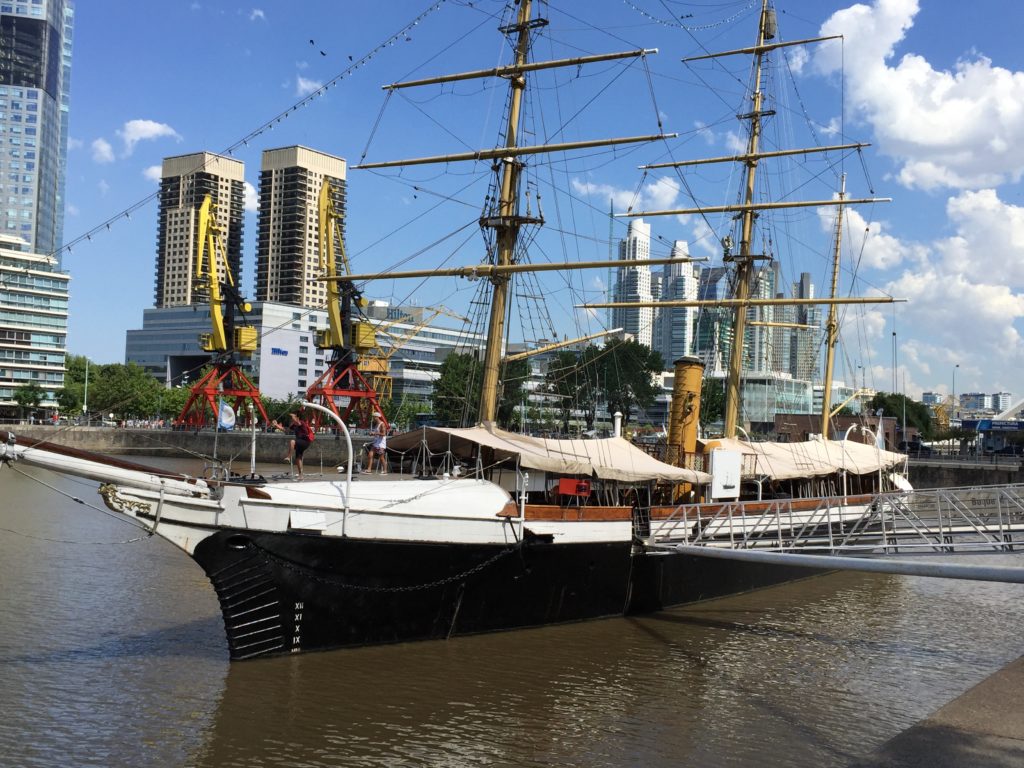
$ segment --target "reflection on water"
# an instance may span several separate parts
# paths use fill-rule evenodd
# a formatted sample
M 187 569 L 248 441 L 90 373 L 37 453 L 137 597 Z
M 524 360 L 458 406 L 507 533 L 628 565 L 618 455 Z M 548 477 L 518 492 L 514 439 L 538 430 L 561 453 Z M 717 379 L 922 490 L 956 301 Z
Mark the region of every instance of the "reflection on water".
M 134 529 L 62 497 L 0 468 L 4 500 L 0 520 L 0 701 L 6 716 L 0 719 L 0 766 L 170 766 L 621 765 L 842 766 L 873 748 L 1024 652 L 1024 618 L 1018 610 L 1024 587 L 846 574 L 819 578 L 657 615 L 433 642 L 359 649 L 229 664 L 216 599 L 198 566 L 157 537 L 126 544 L 68 544 L 45 540 L 122 541 L 138 535 Z M 89 484 L 46 478 L 91 503 L 99 503 Z

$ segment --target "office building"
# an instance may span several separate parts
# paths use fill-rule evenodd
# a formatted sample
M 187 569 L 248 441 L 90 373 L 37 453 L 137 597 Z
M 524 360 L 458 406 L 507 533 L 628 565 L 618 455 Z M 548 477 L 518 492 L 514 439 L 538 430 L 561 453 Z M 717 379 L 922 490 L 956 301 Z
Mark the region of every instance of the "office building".
M 819 362 L 822 339 L 822 309 L 813 305 L 788 305 L 782 304 L 774 308 L 774 317 L 781 325 L 772 329 L 773 348 L 772 353 L 774 369 L 802 380 L 817 381 L 821 379 Z M 815 286 L 811 281 L 809 273 L 801 273 L 800 279 L 791 286 L 790 298 L 805 299 L 815 299 Z M 777 261 L 775 265 L 776 285 L 782 285 Z M 778 291 L 776 297 L 784 300 L 785 294 Z
M 315 347 L 316 330 L 328 326 L 327 311 L 300 308 L 294 305 L 271 302 L 254 302 L 244 322 L 257 328 L 260 341 L 259 351 L 241 364 L 246 373 L 255 379 L 263 394 L 280 399 L 304 397 L 307 389 L 330 365 L 330 352 Z M 388 334 L 378 333 L 377 340 L 386 350 L 396 337 L 403 341 L 390 356 L 394 400 L 405 397 L 428 399 L 442 362 L 448 351 L 484 348 L 481 334 L 423 323 L 423 307 L 393 307 L 382 301 L 373 301 L 365 312 L 369 322 L 376 325 L 387 324 Z M 210 358 L 199 346 L 198 334 L 209 332 L 209 318 L 201 305 L 184 307 L 152 308 L 143 310 L 143 328 L 127 331 L 125 362 L 137 364 L 167 386 L 190 385 Z
M 695 307 L 661 307 L 655 322 L 654 347 L 662 356 L 667 370 L 671 370 L 673 362 L 680 357 L 693 354 L 695 326 L 697 313 Z M 663 271 L 659 293 L 661 301 L 684 300 L 696 300 L 698 292 L 698 282 L 692 262 L 683 260 L 689 258 L 688 247 L 686 241 L 674 241 L 670 258 L 681 260 L 677 263 L 666 265 Z
M 155 307 L 160 308 L 186 306 L 205 301 L 205 281 L 196 282 L 195 265 L 198 242 L 198 211 L 206 195 L 210 195 L 216 208 L 216 221 L 221 231 L 225 251 L 218 259 L 218 275 L 222 281 L 225 277 L 224 257 L 230 266 L 236 286 L 241 282 L 241 258 L 243 233 L 244 165 L 241 161 L 207 152 L 165 158 L 162 165 L 159 195 Z
M 299 145 L 264 151 L 262 157 L 259 194 L 258 241 L 256 276 L 256 299 L 311 308 L 324 307 L 326 299 L 326 285 L 314 279 L 321 273 L 319 263 L 318 206 L 321 187 L 326 180 L 331 184 L 335 210 L 344 218 L 346 187 L 346 164 L 344 160 Z
M 0 414 L 11 419 L 31 414 L 21 414 L 15 395 L 18 389 L 28 384 L 37 384 L 44 394 L 39 408 L 53 412 L 56 408 L 56 395 L 64 384 L 68 308 L 68 275 L 60 272 L 55 257 L 30 252 L 27 242 L 17 237 L 0 234 Z
M 72 0 L 9 0 L 0 4 L 0 191 L 4 204 L 0 209 L 0 233 L 17 236 L 27 242 L 27 253 L 51 254 L 62 244 L 68 125 L 68 117 L 74 6 Z
M 648 265 L 641 266 L 623 266 L 618 268 L 614 296 L 614 302 L 653 302 L 651 269 Z M 652 346 L 655 311 L 650 307 L 614 308 L 612 315 L 613 327 L 621 328 L 638 342 L 648 347 Z M 651 225 L 638 218 L 630 221 L 625 239 L 619 243 L 619 259 L 624 262 L 650 259 Z
M 695 354 L 705 363 L 705 376 L 720 375 L 727 369 L 732 341 L 732 336 L 734 323 L 732 310 L 728 308 L 704 306 L 697 309 L 696 317 Z M 697 274 L 698 286 L 698 300 L 705 301 L 732 297 L 731 279 L 732 271 L 725 267 L 702 268 Z

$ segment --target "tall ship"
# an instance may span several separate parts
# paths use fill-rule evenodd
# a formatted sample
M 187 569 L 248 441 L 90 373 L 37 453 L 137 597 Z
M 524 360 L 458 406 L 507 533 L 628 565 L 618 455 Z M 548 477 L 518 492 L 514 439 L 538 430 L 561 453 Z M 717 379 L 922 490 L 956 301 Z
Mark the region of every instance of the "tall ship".
M 533 0 L 519 0 L 500 32 L 508 38 L 511 62 L 496 67 L 394 84 L 389 89 L 495 79 L 508 82 L 500 142 L 493 148 L 409 160 L 362 164 L 365 169 L 491 160 L 494 180 L 479 220 L 488 248 L 482 264 L 430 272 L 484 278 L 489 282 L 489 317 L 476 426 L 428 428 L 390 439 L 395 471 L 384 477 L 354 477 L 352 454 L 338 479 L 194 478 L 0 432 L 0 460 L 33 471 L 51 471 L 95 480 L 105 505 L 178 546 L 201 566 L 218 594 L 232 660 L 362 645 L 432 639 L 652 611 L 774 584 L 808 572 L 782 565 L 717 561 L 652 545 L 669 537 L 726 545 L 738 535 L 758 536 L 769 519 L 773 538 L 817 531 L 828 537 L 871 522 L 878 494 L 904 487 L 905 457 L 872 445 L 828 439 L 826 401 L 822 437 L 793 444 L 756 444 L 737 439 L 745 319 L 758 301 L 747 294 L 756 255 L 753 228 L 758 211 L 771 204 L 753 201 L 754 173 L 760 161 L 780 152 L 760 148 L 762 61 L 786 43 L 776 42 L 775 15 L 767 0 L 761 6 L 755 46 L 731 53 L 753 57 L 746 152 L 732 159 L 745 169 L 748 194 L 728 211 L 739 214 L 738 246 L 726 254 L 735 272 L 735 296 L 717 304 L 735 309 L 723 439 L 698 441 L 703 362 L 689 357 L 678 359 L 667 450 L 658 459 L 621 437 L 553 439 L 514 433 L 496 426 L 513 276 L 540 270 L 608 269 L 615 262 L 525 263 L 523 231 L 544 224 L 539 201 L 521 175 L 530 158 L 552 153 L 670 141 L 665 133 L 538 145 L 526 144 L 522 118 L 524 96 L 534 73 L 654 55 L 650 48 L 545 61 L 531 61 L 532 38 L 548 21 L 535 16 Z M 324 279 L 351 298 L 351 285 L 375 275 L 330 274 Z M 347 426 L 331 407 L 308 404 L 348 438 Z M 859 202 L 842 196 L 814 204 L 841 207 Z M 833 295 L 821 304 L 855 303 Z M 16 473 L 5 472 L 0 482 L 16 482 Z M 391 272 L 390 279 L 421 274 Z

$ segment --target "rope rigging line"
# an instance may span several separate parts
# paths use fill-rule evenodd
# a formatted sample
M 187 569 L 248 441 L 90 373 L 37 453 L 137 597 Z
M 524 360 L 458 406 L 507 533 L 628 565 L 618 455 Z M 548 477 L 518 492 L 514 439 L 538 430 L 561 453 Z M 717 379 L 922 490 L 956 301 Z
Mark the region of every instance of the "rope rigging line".
M 147 535 L 116 542 L 83 542 L 53 539 L 40 539 L 47 541 L 53 541 L 59 543 L 98 545 L 132 543 L 149 538 L 154 534 L 150 528 L 139 521 L 92 504 L 57 487 L 29 473 L 25 472 L 8 462 L 0 462 L 0 471 L 5 466 L 9 467 L 12 471 L 41 485 L 57 494 L 88 508 L 108 516 L 114 519 L 145 531 Z M 30 538 L 40 538 L 14 531 L 10 532 Z
M 405 38 L 408 32 L 441 7 L 447 0 L 432 0 L 431 4 L 423 11 L 358 59 L 354 60 L 348 67 L 321 86 L 262 124 L 226 148 L 219 154 L 230 155 L 292 115 L 296 111 L 310 104 L 359 68 L 366 65 L 375 55 L 396 42 Z M 148 195 L 58 248 L 47 255 L 54 257 L 66 250 L 70 255 L 74 246 L 86 241 L 91 241 L 93 236 L 109 230 L 111 225 L 123 219 L 130 220 L 132 214 L 160 197 L 159 190 Z M 200 171 L 205 167 L 205 163 L 193 169 L 192 173 Z

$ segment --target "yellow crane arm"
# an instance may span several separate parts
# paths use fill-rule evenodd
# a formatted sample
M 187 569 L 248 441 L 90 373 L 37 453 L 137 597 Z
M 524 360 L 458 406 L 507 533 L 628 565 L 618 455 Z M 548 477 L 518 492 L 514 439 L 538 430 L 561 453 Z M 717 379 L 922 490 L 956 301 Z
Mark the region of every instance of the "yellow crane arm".
M 339 275 L 335 254 L 334 239 L 337 232 L 341 259 L 344 270 L 341 274 L 346 274 L 350 272 L 339 227 L 340 220 L 333 203 L 330 183 L 325 180 L 319 195 L 319 265 L 325 277 L 335 277 Z M 318 334 L 318 347 L 340 349 L 345 346 L 344 329 L 341 306 L 340 283 L 335 280 L 328 280 L 326 306 L 330 328 Z
M 205 351 L 224 351 L 229 348 L 225 330 L 220 283 L 217 273 L 217 253 L 216 242 L 217 226 L 212 214 L 212 198 L 206 195 L 199 209 L 198 226 L 196 275 L 197 279 L 205 279 L 208 291 L 211 326 L 211 333 L 208 337 L 204 336 L 200 338 Z M 231 280 L 231 270 L 227 268 L 228 279 Z

